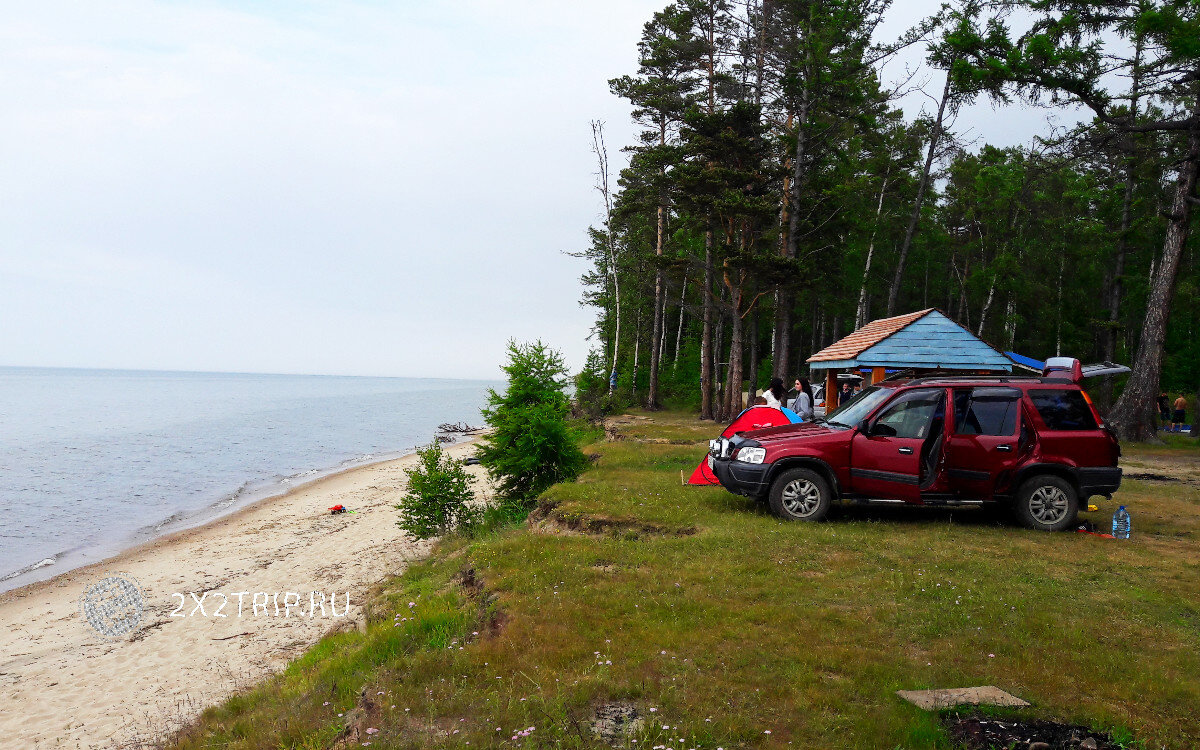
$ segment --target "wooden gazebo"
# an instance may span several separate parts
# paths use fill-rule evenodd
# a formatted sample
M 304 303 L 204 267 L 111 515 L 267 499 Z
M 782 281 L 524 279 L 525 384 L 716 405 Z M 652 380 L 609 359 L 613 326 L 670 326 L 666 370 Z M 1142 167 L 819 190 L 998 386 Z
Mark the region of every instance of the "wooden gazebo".
M 873 321 L 807 359 L 814 379 L 823 371 L 825 375 L 826 413 L 831 412 L 838 404 L 837 374 L 840 370 L 863 373 L 866 384 L 882 381 L 888 370 L 909 370 L 922 371 L 951 370 L 978 373 L 999 374 L 1012 372 L 1013 361 L 934 308 Z

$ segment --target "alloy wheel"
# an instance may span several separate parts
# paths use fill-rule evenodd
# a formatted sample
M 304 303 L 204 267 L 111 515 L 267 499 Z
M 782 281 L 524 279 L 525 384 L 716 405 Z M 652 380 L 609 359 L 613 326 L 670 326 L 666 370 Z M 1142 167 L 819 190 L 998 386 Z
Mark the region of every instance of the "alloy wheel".
M 820 503 L 820 490 L 814 482 L 804 478 L 800 478 L 789 482 L 782 491 L 782 504 L 787 511 L 795 517 L 802 518 L 810 515 L 816 511 Z
M 1040 523 L 1048 525 L 1056 524 L 1064 518 L 1069 509 L 1069 502 L 1065 492 L 1061 489 L 1052 485 L 1045 485 L 1037 488 L 1031 495 L 1028 502 L 1031 515 Z

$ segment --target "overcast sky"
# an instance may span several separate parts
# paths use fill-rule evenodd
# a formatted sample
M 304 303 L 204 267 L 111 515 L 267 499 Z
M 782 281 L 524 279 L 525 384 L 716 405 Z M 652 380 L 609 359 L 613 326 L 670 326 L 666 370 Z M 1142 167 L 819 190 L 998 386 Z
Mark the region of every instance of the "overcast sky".
M 541 338 L 564 352 L 573 368 L 582 364 L 594 313 L 578 305 L 583 261 L 563 254 L 584 247 L 586 227 L 599 219 L 588 120 L 606 120 L 613 153 L 632 138 L 627 106 L 608 92 L 607 79 L 633 70 L 640 27 L 666 0 L 405 0 L 397 2 L 47 2 L 8 5 L 0 32 L 0 165 L 0 365 L 30 365 L 456 377 L 497 377 L 506 340 Z M 998 145 L 1025 143 L 1046 125 L 1040 110 L 994 111 L 984 103 L 961 114 L 958 127 Z M 939 4 L 921 0 L 895 4 L 883 33 L 898 33 Z M 914 115 L 923 101 L 914 95 L 905 106 Z

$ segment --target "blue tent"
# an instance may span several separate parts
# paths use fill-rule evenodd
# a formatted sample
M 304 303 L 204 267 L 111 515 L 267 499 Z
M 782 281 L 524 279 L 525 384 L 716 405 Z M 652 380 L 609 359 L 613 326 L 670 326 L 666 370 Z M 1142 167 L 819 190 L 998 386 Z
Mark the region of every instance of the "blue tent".
M 1044 362 L 1011 351 L 1007 351 L 1003 353 L 1017 364 L 1026 368 L 1037 371 L 1040 375 L 1044 368 Z

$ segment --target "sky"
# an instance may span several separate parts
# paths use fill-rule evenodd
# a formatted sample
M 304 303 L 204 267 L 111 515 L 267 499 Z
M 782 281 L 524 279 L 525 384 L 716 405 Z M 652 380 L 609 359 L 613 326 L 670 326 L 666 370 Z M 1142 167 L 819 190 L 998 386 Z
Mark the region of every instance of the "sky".
M 367 2 L 159 2 L 135 0 L 66 3 L 51 0 L 10 6 L 0 30 L 0 165 L 0 365 L 482 378 L 498 377 L 507 341 L 540 339 L 560 350 L 573 370 L 584 362 L 595 312 L 579 305 L 585 261 L 567 255 L 585 248 L 587 227 L 601 220 L 589 121 L 603 120 L 615 165 L 634 133 L 627 104 L 609 93 L 607 79 L 634 71 L 640 27 L 667 0 L 487 0 Z M 997 145 L 1023 144 L 1046 127 L 1044 111 L 977 104 L 959 114 L 958 129 Z M 880 33 L 895 36 L 937 7 L 937 1 L 898 1 Z M 919 50 L 884 70 L 895 77 L 921 62 Z M 930 102 L 915 93 L 902 102 L 910 117 Z M 939 91 L 936 72 L 917 76 Z

